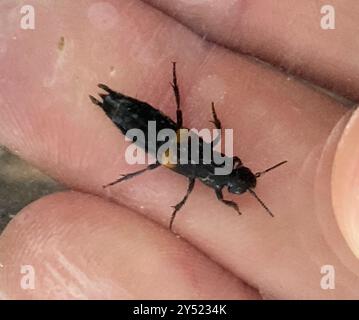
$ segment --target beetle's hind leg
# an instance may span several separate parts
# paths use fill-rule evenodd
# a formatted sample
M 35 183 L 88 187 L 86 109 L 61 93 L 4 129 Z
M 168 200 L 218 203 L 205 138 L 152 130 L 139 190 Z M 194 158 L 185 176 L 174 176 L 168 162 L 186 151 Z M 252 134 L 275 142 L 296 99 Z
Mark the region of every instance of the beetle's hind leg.
M 177 129 L 179 129 L 183 127 L 183 119 L 181 107 L 180 102 L 180 94 L 178 85 L 177 81 L 176 68 L 176 62 L 172 62 L 173 66 L 173 71 L 172 69 L 173 77 L 173 81 L 171 84 L 172 87 L 174 92 L 176 103 L 176 113 L 177 121 L 176 126 L 177 124 Z
M 189 178 L 189 183 L 188 188 L 186 194 L 182 200 L 177 204 L 175 206 L 171 206 L 175 209 L 172 214 L 169 226 L 169 228 L 172 232 L 172 229 L 173 223 L 177 213 L 182 207 L 185 203 L 187 201 L 188 197 L 193 190 L 195 182 L 195 178 Z
M 216 190 L 216 195 L 218 199 L 219 200 L 226 205 L 234 209 L 240 215 L 241 215 L 241 211 L 240 213 L 238 206 L 234 201 L 228 200 L 223 199 L 223 195 L 222 190 Z
M 152 170 L 160 166 L 160 163 L 156 162 L 157 163 L 152 164 L 141 170 L 127 174 L 123 175 L 120 176 L 122 177 L 114 181 L 103 186 L 103 188 L 105 188 L 116 184 L 134 177 L 148 170 Z

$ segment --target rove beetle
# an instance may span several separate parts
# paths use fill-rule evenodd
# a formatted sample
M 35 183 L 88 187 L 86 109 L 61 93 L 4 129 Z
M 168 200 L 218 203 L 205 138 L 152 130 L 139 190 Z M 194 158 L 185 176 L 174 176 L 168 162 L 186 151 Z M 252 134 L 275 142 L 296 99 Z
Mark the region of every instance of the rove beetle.
M 232 208 L 239 214 L 241 214 L 237 204 L 233 201 L 224 199 L 222 189 L 227 186 L 229 193 L 240 194 L 248 191 L 273 218 L 273 214 L 269 209 L 254 191 L 258 178 L 267 172 L 274 169 L 288 161 L 283 161 L 261 172 L 254 173 L 248 168 L 244 166 L 239 158 L 235 156 L 232 158 L 233 164 L 232 171 L 226 175 L 222 175 L 214 174 L 215 169 L 218 165 L 214 162 L 208 163 L 203 162 L 183 164 L 179 163 L 174 165 L 159 162 L 158 160 L 154 163 L 141 170 L 124 175 L 118 179 L 104 186 L 104 188 L 129 179 L 142 173 L 148 170 L 152 170 L 162 165 L 188 178 L 188 188 L 186 193 L 182 200 L 177 204 L 173 206 L 174 210 L 170 219 L 169 229 L 172 230 L 173 223 L 177 213 L 186 202 L 195 185 L 195 178 L 199 180 L 214 190 L 219 201 Z M 127 131 L 134 128 L 142 130 L 147 135 L 148 121 L 155 121 L 157 133 L 163 129 L 171 129 L 178 133 L 183 127 L 183 120 L 180 100 L 180 96 L 176 73 L 176 64 L 174 61 L 172 71 L 173 81 L 171 85 L 173 89 L 177 108 L 176 113 L 177 121 L 175 122 L 167 116 L 147 103 L 125 95 L 119 92 L 114 91 L 104 84 L 97 85 L 107 93 L 98 95 L 102 98 L 102 102 L 90 95 L 91 101 L 102 108 L 106 114 L 119 129 L 126 135 Z M 132 141 L 149 153 L 155 153 L 147 143 L 149 137 L 145 136 L 145 141 L 134 139 Z M 217 129 L 221 129 L 221 123 L 216 114 L 213 101 L 212 108 L 213 123 Z M 207 143 L 201 137 L 197 137 L 201 146 Z M 162 141 L 156 141 L 156 151 L 164 142 Z M 214 140 L 211 143 L 211 151 L 213 152 Z M 177 147 L 179 150 L 179 142 L 177 142 Z

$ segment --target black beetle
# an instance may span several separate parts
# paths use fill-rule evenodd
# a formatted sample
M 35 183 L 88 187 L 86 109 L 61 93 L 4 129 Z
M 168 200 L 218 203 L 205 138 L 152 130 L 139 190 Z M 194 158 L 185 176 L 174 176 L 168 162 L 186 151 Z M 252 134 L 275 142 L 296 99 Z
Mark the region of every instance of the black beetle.
M 174 208 L 169 225 L 171 231 L 176 214 L 185 203 L 187 199 L 194 187 L 195 179 L 199 179 L 205 184 L 214 190 L 219 201 L 236 210 L 238 214 L 241 214 L 236 203 L 233 201 L 224 199 L 222 189 L 227 186 L 229 193 L 241 194 L 247 191 L 254 196 L 264 209 L 272 216 L 274 216 L 269 209 L 252 189 L 255 188 L 258 178 L 265 173 L 287 162 L 283 161 L 263 171 L 254 174 L 250 169 L 244 166 L 239 158 L 235 156 L 231 159 L 234 164 L 230 173 L 226 175 L 221 175 L 215 174 L 215 169 L 219 167 L 215 162 L 205 163 L 202 160 L 197 163 L 179 164 L 162 163 L 158 161 L 141 170 L 131 173 L 123 175 L 118 179 L 104 186 L 107 187 L 126 180 L 138 175 L 148 170 L 152 170 L 158 167 L 162 164 L 174 171 L 187 177 L 189 182 L 187 192 L 181 201 L 172 208 Z M 177 132 L 183 128 L 183 120 L 180 101 L 180 96 L 176 73 L 176 63 L 173 61 L 173 83 L 171 83 L 174 93 L 177 107 L 176 111 L 177 121 L 175 122 L 169 117 L 147 103 L 125 95 L 115 91 L 103 84 L 97 85 L 107 93 L 98 95 L 102 98 L 102 102 L 90 95 L 91 101 L 102 108 L 106 114 L 119 129 L 126 135 L 128 130 L 136 128 L 147 134 L 148 124 L 149 121 L 155 121 L 157 133 L 163 129 L 171 129 Z M 155 149 L 151 149 L 147 142 L 147 136 L 145 136 L 145 142 L 137 139 L 133 141 L 147 152 L 154 154 L 164 142 L 162 141 L 156 141 Z M 213 123 L 217 129 L 221 129 L 221 123 L 217 117 L 213 101 L 212 106 Z M 198 136 L 200 147 L 208 143 Z M 213 148 L 216 142 L 212 141 L 210 147 L 214 154 Z M 178 149 L 181 144 L 177 141 Z M 203 158 L 200 153 L 199 158 Z M 221 154 L 222 157 L 226 155 Z

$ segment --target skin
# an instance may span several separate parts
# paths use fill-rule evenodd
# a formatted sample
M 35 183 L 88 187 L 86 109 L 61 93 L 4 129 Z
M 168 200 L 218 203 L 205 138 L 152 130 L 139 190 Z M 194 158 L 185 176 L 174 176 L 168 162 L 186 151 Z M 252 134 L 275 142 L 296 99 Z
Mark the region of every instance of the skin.
M 352 38 L 358 28 L 357 19 L 347 9 L 358 5 L 354 0 L 332 1 L 341 15 L 336 31 L 319 31 L 320 8 L 297 3 L 285 7 L 282 2 L 271 1 L 275 9 L 268 11 L 269 1 L 248 1 L 198 2 L 194 6 L 188 1 L 147 1 L 167 12 L 168 16 L 141 1 L 72 2 L 66 0 L 42 6 L 38 1 L 25 1 L 36 9 L 36 30 L 19 29 L 18 22 L 23 1 L 5 1 L 0 4 L 0 21 L 5 21 L 1 37 L 0 70 L 0 143 L 74 190 L 45 197 L 24 208 L 11 222 L 0 237 L 0 297 L 9 299 L 26 298 L 117 298 L 154 299 L 158 298 L 257 299 L 338 299 L 359 297 L 359 228 L 357 188 L 359 148 L 356 143 L 359 129 L 359 116 L 334 99 L 313 88 L 312 84 L 325 84 L 329 89 L 335 83 L 338 90 L 355 100 L 359 82 L 346 80 L 359 78 L 356 56 L 351 53 L 359 51 L 359 43 Z M 217 200 L 212 190 L 199 183 L 176 219 L 174 227 L 180 238 L 167 230 L 172 205 L 176 204 L 186 191 L 187 180 L 165 168 L 159 168 L 106 190 L 100 186 L 117 178 L 120 173 L 133 172 L 141 167 L 127 164 L 123 155 L 128 144 L 99 108 L 89 102 L 88 95 L 98 93 L 97 82 L 105 83 L 114 89 L 148 102 L 174 118 L 175 104 L 171 86 L 171 61 L 176 61 L 184 115 L 184 126 L 191 128 L 206 128 L 211 117 L 210 105 L 213 100 L 223 127 L 234 129 L 234 152 L 254 173 L 286 159 L 289 163 L 260 178 L 255 190 L 276 215 L 272 219 L 249 194 L 225 197 L 236 201 L 243 215 L 239 216 Z M 32 265 L 37 273 L 35 290 L 23 290 L 20 286 L 22 265 Z M 335 290 L 324 290 L 320 287 L 322 266 L 330 264 L 335 268 Z M 313 80 L 309 83 L 280 72 L 277 63 Z M 239 49 L 274 63 L 272 67 L 241 54 Z M 293 22 L 299 11 L 303 17 L 302 24 Z M 324 52 L 326 57 L 312 58 L 314 52 Z M 217 44 L 204 41 L 202 31 Z

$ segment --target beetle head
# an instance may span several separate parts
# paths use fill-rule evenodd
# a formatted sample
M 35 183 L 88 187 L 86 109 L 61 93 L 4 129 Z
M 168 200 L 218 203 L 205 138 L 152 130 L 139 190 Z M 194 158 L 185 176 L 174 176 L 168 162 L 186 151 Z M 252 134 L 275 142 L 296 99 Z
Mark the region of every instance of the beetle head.
M 263 171 L 253 174 L 251 170 L 247 167 L 241 166 L 235 168 L 230 175 L 229 180 L 227 184 L 228 188 L 228 191 L 232 193 L 239 194 L 243 193 L 247 191 L 255 198 L 268 213 L 270 215 L 273 217 L 273 214 L 260 198 L 256 194 L 253 189 L 256 185 L 257 178 L 261 177 L 264 174 L 286 163 L 288 161 L 283 161 Z
M 252 173 L 252 172 L 249 168 L 242 166 L 235 168 L 230 175 L 229 180 L 227 186 L 228 186 L 228 190 L 230 193 L 239 194 L 246 192 L 247 190 L 255 187 L 256 185 L 256 175 Z

